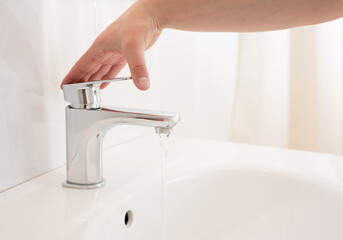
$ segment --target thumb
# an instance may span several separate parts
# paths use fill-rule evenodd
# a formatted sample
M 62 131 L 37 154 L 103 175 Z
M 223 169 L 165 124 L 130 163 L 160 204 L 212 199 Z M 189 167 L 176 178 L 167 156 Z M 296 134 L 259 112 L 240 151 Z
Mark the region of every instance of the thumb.
M 125 53 L 126 59 L 128 63 L 133 81 L 137 88 L 141 90 L 145 90 L 149 89 L 150 85 L 149 75 L 147 70 L 145 58 L 143 49 L 136 48 L 127 49 Z

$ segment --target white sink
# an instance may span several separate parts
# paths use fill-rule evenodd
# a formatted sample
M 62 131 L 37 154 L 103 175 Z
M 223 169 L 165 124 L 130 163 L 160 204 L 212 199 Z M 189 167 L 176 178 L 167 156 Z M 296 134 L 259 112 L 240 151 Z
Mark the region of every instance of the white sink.
M 330 155 L 222 142 L 171 137 L 169 147 L 167 186 L 165 199 L 166 215 L 164 228 L 162 218 L 162 198 L 159 149 L 157 136 L 148 136 L 143 138 L 108 149 L 104 151 L 104 175 L 107 180 L 106 186 L 96 190 L 82 190 L 62 188 L 61 183 L 65 176 L 64 167 L 48 173 L 0 194 L 0 240 L 30 239 L 35 240 L 76 240 L 80 239 L 91 240 L 163 240 L 163 234 L 166 240 L 193 240 L 262 239 L 266 240 L 299 239 L 323 240 L 336 239 L 343 240 L 343 158 Z M 127 227 L 124 221 L 127 210 L 131 210 Z

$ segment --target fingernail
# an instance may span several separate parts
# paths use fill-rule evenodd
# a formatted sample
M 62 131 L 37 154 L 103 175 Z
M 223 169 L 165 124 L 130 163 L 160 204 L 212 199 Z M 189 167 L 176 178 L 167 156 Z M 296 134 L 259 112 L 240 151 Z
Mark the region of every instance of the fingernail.
M 150 83 L 148 77 L 141 77 L 139 78 L 138 79 L 138 88 L 141 90 L 145 90 L 149 89 L 150 85 Z
M 146 77 L 142 77 L 138 78 L 139 83 L 140 82 L 144 82 L 148 81 L 148 78 Z

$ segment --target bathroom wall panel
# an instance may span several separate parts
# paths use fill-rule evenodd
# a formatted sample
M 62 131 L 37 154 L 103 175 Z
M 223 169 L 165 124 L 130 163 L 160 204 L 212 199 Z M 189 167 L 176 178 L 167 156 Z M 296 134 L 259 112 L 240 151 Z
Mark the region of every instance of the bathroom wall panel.
M 51 0 L 47 1 L 41 0 L 0 0 L 0 80 L 1 84 L 0 93 L 0 191 L 20 183 L 52 169 L 65 163 L 64 105 L 63 96 L 59 86 L 61 80 L 72 65 L 89 46 L 94 37 L 93 1 L 87 0 Z

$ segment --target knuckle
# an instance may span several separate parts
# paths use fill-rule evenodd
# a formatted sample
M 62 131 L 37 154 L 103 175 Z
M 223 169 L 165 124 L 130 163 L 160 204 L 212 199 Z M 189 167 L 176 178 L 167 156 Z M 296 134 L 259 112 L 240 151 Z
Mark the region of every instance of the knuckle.
M 141 64 L 137 65 L 136 65 L 132 67 L 132 70 L 135 74 L 140 75 L 144 75 L 147 71 L 147 69 L 145 65 Z
M 89 72 L 85 69 L 83 68 L 81 68 L 77 66 L 75 69 L 78 75 L 83 77 L 84 76 Z

